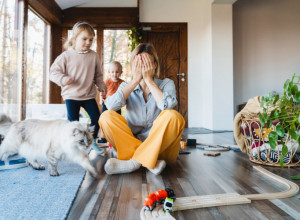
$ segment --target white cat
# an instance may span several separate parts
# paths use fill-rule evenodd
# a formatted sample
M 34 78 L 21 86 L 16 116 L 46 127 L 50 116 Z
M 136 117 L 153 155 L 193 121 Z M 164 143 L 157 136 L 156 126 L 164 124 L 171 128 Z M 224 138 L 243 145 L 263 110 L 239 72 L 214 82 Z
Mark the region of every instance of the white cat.
M 58 176 L 57 165 L 59 160 L 67 159 L 76 163 L 83 167 L 95 177 L 99 177 L 95 169 L 91 163 L 85 151 L 89 148 L 92 143 L 93 138 L 91 133 L 92 131 L 83 127 L 83 125 L 78 122 L 70 122 L 66 120 L 52 120 L 48 121 L 35 119 L 29 119 L 12 124 L 8 132 L 5 136 L 4 140 L 0 146 L 0 160 L 7 160 L 8 156 L 18 153 L 21 156 L 26 158 L 29 165 L 36 169 L 45 169 L 44 165 L 40 164 L 39 160 L 47 160 L 49 172 L 51 176 Z

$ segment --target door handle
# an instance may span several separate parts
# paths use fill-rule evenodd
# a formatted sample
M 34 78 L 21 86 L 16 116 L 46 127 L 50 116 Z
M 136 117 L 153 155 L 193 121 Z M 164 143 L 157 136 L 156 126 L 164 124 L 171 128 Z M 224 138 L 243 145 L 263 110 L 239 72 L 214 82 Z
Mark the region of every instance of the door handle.
M 185 73 L 180 73 L 176 75 L 181 76 L 182 76 L 181 81 L 185 81 L 185 77 L 184 79 Z

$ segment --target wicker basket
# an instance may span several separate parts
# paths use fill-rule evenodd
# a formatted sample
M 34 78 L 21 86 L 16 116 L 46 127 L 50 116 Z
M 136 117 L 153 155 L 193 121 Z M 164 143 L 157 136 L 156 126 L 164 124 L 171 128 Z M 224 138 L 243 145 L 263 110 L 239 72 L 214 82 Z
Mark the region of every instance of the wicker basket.
M 274 121 L 271 128 L 267 129 L 266 127 L 262 127 L 260 123 L 259 119 L 257 115 L 246 115 L 248 116 L 243 115 L 242 118 L 241 130 L 249 158 L 252 162 L 264 165 L 275 166 L 280 166 L 280 156 L 282 144 L 276 143 L 276 149 L 272 150 L 268 142 L 268 135 L 270 131 L 274 130 L 279 121 Z M 284 163 L 284 167 L 300 166 L 300 151 L 299 144 L 293 140 L 287 133 L 284 138 L 284 142 L 288 147 L 289 151 L 287 156 L 283 157 Z

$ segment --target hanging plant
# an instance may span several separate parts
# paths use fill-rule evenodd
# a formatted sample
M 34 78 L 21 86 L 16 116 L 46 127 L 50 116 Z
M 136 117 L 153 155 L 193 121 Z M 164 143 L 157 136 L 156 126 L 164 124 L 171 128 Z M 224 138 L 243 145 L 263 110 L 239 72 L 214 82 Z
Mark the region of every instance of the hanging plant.
M 128 46 L 131 52 L 135 49 L 135 48 L 140 42 L 140 41 L 142 38 L 141 28 L 132 27 L 131 29 L 126 32 L 128 36 L 129 41 Z

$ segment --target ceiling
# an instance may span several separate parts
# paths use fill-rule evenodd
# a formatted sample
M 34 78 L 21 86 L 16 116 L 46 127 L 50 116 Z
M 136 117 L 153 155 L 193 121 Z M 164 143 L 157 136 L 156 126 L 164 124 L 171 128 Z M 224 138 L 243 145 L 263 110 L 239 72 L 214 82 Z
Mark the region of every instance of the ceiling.
M 137 1 L 139 0 L 55 0 L 55 1 L 59 6 L 62 10 L 73 7 L 137 7 Z
M 138 0 L 55 0 L 55 1 L 59 6 L 62 10 L 73 7 L 137 7 L 138 5 Z M 232 4 L 238 0 L 212 0 L 212 3 L 219 4 Z

